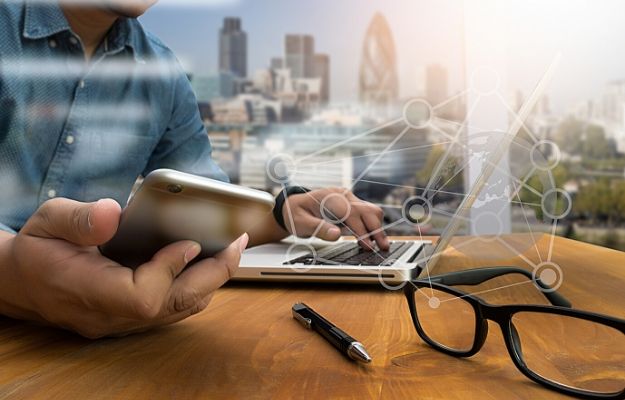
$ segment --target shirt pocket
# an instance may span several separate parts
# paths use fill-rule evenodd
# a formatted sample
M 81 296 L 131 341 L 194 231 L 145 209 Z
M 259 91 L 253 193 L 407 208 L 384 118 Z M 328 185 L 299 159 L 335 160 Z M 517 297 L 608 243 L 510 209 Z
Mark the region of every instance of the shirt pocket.
M 89 135 L 89 143 L 90 149 L 89 153 L 99 157 L 103 157 L 106 161 L 111 160 L 122 161 L 126 159 L 131 158 L 138 162 L 137 158 L 147 160 L 152 152 L 157 138 L 147 135 L 143 135 L 119 129 L 106 132 L 99 132 Z
M 77 148 L 73 158 L 73 170 L 80 170 L 85 179 L 84 186 L 84 197 L 90 200 L 108 197 L 114 198 L 123 205 L 136 179 L 144 170 L 158 138 L 112 129 L 107 132 L 92 132 L 86 137 L 77 139 L 83 144 Z

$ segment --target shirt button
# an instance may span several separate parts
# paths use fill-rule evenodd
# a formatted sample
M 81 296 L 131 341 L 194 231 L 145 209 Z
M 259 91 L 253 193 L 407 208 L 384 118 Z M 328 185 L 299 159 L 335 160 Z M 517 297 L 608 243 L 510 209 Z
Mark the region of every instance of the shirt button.
M 55 190 L 54 189 L 50 189 L 47 194 L 49 198 L 53 198 L 56 197 L 57 194 Z
M 73 36 L 72 35 L 69 39 L 69 41 L 72 45 L 76 45 L 78 44 L 78 40 Z
M 72 135 L 68 135 L 65 140 L 68 145 L 70 145 L 74 143 L 75 139 L 76 138 Z
M 50 40 L 49 41 L 49 45 L 51 48 L 55 48 L 57 47 L 57 43 L 56 40 L 52 39 Z
M 80 80 L 79 85 L 79 86 L 82 90 L 85 86 L 85 82 L 84 80 Z

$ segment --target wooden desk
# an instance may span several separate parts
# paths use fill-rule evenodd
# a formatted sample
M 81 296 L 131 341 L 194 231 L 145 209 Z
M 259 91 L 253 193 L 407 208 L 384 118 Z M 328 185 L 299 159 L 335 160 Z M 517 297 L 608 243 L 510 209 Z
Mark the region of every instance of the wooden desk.
M 270 285 L 257 284 L 232 284 L 218 291 L 208 310 L 173 326 L 126 338 L 89 341 L 58 330 L 37 327 L 0 318 L 0 398 L 22 399 L 195 398 L 313 398 L 510 399 L 563 398 L 558 394 L 544 389 L 528 380 L 515 369 L 506 351 L 498 327 L 491 325 L 490 335 L 482 352 L 471 359 L 461 360 L 446 356 L 422 344 L 413 328 L 402 292 L 388 292 L 376 287 L 337 285 Z M 625 317 L 625 254 L 555 237 L 552 260 L 560 264 L 565 274 L 561 292 L 573 301 L 575 307 Z M 371 365 L 359 365 L 344 358 L 318 335 L 304 329 L 290 317 L 290 307 L 296 301 L 305 301 L 365 344 L 373 357 Z M 475 266 L 504 264 L 527 265 L 498 243 L 474 240 L 467 246 L 469 238 L 456 238 L 454 245 L 463 249 L 464 254 L 452 249 L 443 259 L 441 271 Z M 485 293 L 482 297 L 494 303 L 524 302 L 545 303 L 531 284 Z M 526 257 L 536 262 L 538 257 L 534 247 L 525 245 L 523 237 L 515 235 L 506 240 L 524 251 Z M 503 279 L 472 289 L 477 291 L 520 280 L 516 277 Z M 537 245 L 543 258 L 548 254 L 550 236 L 542 236 Z

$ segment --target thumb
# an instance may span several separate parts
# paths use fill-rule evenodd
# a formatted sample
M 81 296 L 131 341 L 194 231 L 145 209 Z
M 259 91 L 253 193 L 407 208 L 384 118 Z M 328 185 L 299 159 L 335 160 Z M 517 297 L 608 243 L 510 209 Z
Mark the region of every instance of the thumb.
M 339 239 L 341 235 L 341 231 L 340 228 L 324 220 L 308 214 L 297 221 L 297 232 L 299 236 L 309 236 L 314 235 L 322 240 L 335 241 Z
M 94 246 L 102 244 L 110 240 L 117 230 L 121 211 L 119 204 L 111 199 L 103 199 L 93 203 L 84 203 L 64 198 L 57 198 L 46 201 L 27 222 L 20 233 L 38 237 L 62 239 L 83 246 Z
M 318 232 L 317 231 L 316 237 L 321 238 L 319 239 L 330 241 L 334 241 L 338 240 L 341 236 L 341 232 L 340 228 L 335 225 L 329 223 L 325 221 L 320 221 L 321 225 Z

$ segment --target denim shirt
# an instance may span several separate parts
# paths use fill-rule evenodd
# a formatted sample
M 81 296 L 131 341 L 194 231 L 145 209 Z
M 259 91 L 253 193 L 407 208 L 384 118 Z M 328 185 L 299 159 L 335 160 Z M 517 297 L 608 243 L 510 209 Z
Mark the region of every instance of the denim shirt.
M 87 202 L 112 197 L 123 206 L 137 177 L 159 168 L 170 168 L 222 180 L 229 179 L 211 158 L 211 147 L 188 78 L 170 50 L 157 39 L 144 31 L 136 19 L 118 19 L 90 60 L 86 63 L 81 41 L 72 31 L 58 3 L 0 1 L 0 229 L 17 232 L 43 202 L 54 197 L 64 197 Z

